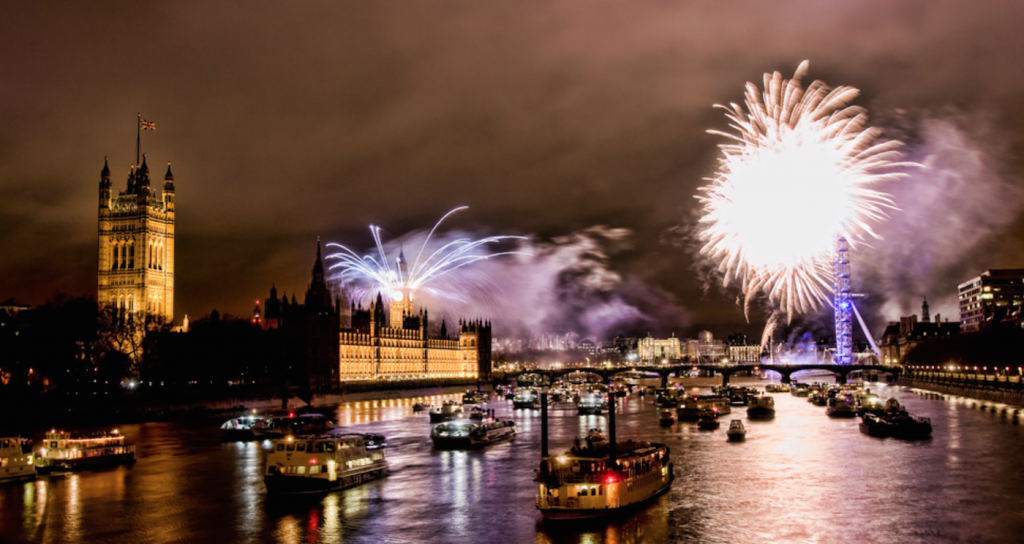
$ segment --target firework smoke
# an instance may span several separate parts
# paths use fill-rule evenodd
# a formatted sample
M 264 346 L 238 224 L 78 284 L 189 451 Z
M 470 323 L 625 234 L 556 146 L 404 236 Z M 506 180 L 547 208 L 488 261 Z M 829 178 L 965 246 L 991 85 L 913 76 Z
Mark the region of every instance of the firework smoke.
M 704 205 L 699 227 L 700 255 L 716 263 L 724 284 L 739 283 L 744 296 L 744 309 L 748 316 L 750 301 L 763 293 L 770 307 L 792 319 L 793 314 L 811 312 L 827 301 L 831 290 L 831 262 L 836 238 L 843 235 L 853 247 L 867 238 L 878 238 L 874 229 L 896 205 L 879 186 L 906 175 L 897 170 L 910 164 L 901 162 L 900 142 L 880 139 L 880 130 L 867 126 L 866 111 L 850 104 L 860 91 L 851 87 L 830 88 L 818 80 L 803 88 L 800 81 L 809 68 L 806 61 L 800 64 L 792 80 L 784 80 L 779 72 L 765 74 L 763 91 L 748 82 L 745 95 L 746 110 L 734 103 L 723 107 L 735 133 L 708 131 L 731 140 L 721 146 L 720 169 L 696 198 Z

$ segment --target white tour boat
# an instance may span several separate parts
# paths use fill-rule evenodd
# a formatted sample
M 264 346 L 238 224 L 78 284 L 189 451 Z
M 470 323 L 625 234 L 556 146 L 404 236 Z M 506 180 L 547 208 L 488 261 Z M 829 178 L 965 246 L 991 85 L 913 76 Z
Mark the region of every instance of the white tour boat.
M 431 435 L 435 448 L 442 449 L 461 449 L 478 448 L 502 441 L 512 439 L 516 433 L 515 423 L 513 419 L 494 419 L 478 423 L 464 420 L 453 421 L 439 424 L 432 430 Z
M 0 483 L 34 478 L 36 474 L 35 466 L 32 455 L 30 442 L 19 437 L 0 438 Z
M 305 493 L 322 493 L 349 487 L 384 476 L 387 472 L 387 462 L 385 454 L 383 437 L 352 433 L 318 435 L 289 437 L 273 440 L 271 452 L 267 454 L 264 476 L 264 482 L 268 492 L 272 494 Z
M 55 470 L 65 471 L 98 468 L 120 465 L 130 465 L 135 463 L 135 445 L 125 444 L 125 437 L 115 429 L 115 431 L 84 434 L 53 430 L 47 433 L 41 448 L 36 451 L 35 456 L 36 471 L 45 474 Z

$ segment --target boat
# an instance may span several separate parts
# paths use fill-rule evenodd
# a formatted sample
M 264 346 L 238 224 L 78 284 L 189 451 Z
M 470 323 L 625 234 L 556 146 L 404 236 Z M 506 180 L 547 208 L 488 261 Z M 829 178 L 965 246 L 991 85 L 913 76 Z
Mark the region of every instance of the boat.
M 720 426 L 720 424 L 715 417 L 709 414 L 706 414 L 699 419 L 697 423 L 697 428 L 700 430 L 706 430 L 710 431 L 717 430 Z
M 310 434 L 319 434 L 329 431 L 335 427 L 335 423 L 329 418 L 321 414 L 315 413 L 297 414 L 291 413 L 287 416 L 266 418 L 255 423 L 251 428 L 254 437 L 261 440 L 279 438 L 289 435 Z
M 514 409 L 540 409 L 540 398 L 538 392 L 532 389 L 524 389 L 517 392 L 513 399 L 513 405 Z
M 742 420 L 736 419 L 731 420 L 729 428 L 726 433 L 728 441 L 740 441 L 745 440 L 747 432 L 743 424 Z
M 493 418 L 494 410 L 481 408 L 477 406 L 473 406 L 470 411 L 469 418 L 471 420 L 477 421 L 481 421 L 489 417 Z
M 861 432 L 879 438 L 891 438 L 907 440 L 921 440 L 930 438 L 932 430 L 929 418 L 925 418 L 913 416 L 902 410 L 897 412 L 881 414 L 866 413 L 863 417 L 859 427 Z
M 30 441 L 19 437 L 2 437 L 0 441 L 0 483 L 17 481 L 35 478 L 36 470 Z
M 659 422 L 662 427 L 669 427 L 675 423 L 675 419 L 672 414 L 670 410 L 665 410 L 660 413 Z
M 673 464 L 670 459 L 670 448 L 664 444 L 628 441 L 617 443 L 614 452 L 606 445 L 576 448 L 561 455 L 542 457 L 535 481 L 538 485 L 537 506 L 546 520 L 572 520 L 596 518 L 636 508 L 647 503 L 669 489 L 674 478 Z
M 601 430 L 597 428 L 590 428 L 585 438 L 588 447 L 602 447 L 607 445 L 607 440 Z
M 463 395 L 463 404 L 482 404 L 487 403 L 490 399 L 490 395 L 487 391 L 478 390 L 474 391 L 470 390 Z
M 790 392 L 790 387 L 786 384 L 780 383 L 776 384 L 768 384 L 764 387 L 766 392 L 778 392 L 776 393 Z
M 760 395 L 752 399 L 748 405 L 747 410 L 747 417 L 751 419 L 771 419 L 775 417 L 775 405 L 774 398 L 769 395 Z
M 125 437 L 116 429 L 110 432 L 102 432 L 86 434 L 52 430 L 46 434 L 42 447 L 36 451 L 34 460 L 36 471 L 41 474 L 47 474 L 54 471 L 67 471 L 100 468 L 122 465 L 130 465 L 135 463 L 135 446 L 125 443 Z
M 672 388 L 655 389 L 655 404 L 660 407 L 673 407 L 679 404 L 677 390 Z
M 237 440 L 251 440 L 255 438 L 252 427 L 265 418 L 254 415 L 249 415 L 231 419 L 221 425 L 223 439 L 228 441 Z
M 608 410 L 608 400 L 605 395 L 589 394 L 581 397 L 577 401 L 577 409 L 579 415 L 598 415 L 602 414 Z
M 430 412 L 430 422 L 435 423 L 449 421 L 460 418 L 463 414 L 463 409 L 461 405 L 452 401 L 445 401 L 442 405 L 432 408 Z
M 478 448 L 502 441 L 512 439 L 516 433 L 515 423 L 512 418 L 506 419 L 497 419 L 476 423 L 463 420 L 441 423 L 432 429 L 431 436 L 435 449 L 463 449 Z
M 826 409 L 826 413 L 829 417 L 838 418 L 851 418 L 857 416 L 857 407 L 851 398 L 843 395 L 837 395 L 836 397 L 828 399 L 828 404 Z
M 413 411 L 416 412 L 429 411 L 433 406 L 428 403 L 415 403 L 413 406 Z
M 808 397 L 810 392 L 810 388 L 809 384 L 799 383 L 792 386 L 790 390 L 791 395 L 798 397 Z
M 267 454 L 264 470 L 264 483 L 269 494 L 323 493 L 354 486 L 387 475 L 387 462 L 385 452 L 386 441 L 381 436 L 352 433 L 330 433 L 321 435 L 293 436 L 272 440 L 272 451 Z
M 516 394 L 513 390 L 509 390 L 505 392 L 504 398 L 507 400 L 512 400 L 514 399 Z

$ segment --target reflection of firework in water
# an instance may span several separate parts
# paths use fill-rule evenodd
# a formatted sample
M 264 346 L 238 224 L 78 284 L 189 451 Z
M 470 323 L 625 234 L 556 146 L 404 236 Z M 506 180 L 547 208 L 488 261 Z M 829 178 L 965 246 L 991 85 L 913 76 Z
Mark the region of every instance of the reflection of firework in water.
M 890 196 L 876 187 L 906 175 L 894 170 L 909 164 L 900 162 L 900 142 L 879 139 L 880 130 L 867 126 L 867 113 L 861 108 L 849 105 L 860 91 L 851 87 L 830 88 L 816 80 L 805 89 L 799 83 L 809 67 L 806 60 L 798 68 L 792 80 L 784 80 L 779 72 L 764 75 L 764 92 L 748 82 L 744 99 L 747 111 L 735 103 L 723 107 L 735 133 L 708 131 L 731 140 L 721 147 L 720 168 L 697 198 L 704 206 L 699 228 L 701 254 L 717 262 L 725 285 L 738 280 L 745 296 L 744 308 L 747 313 L 752 297 L 763 292 L 773 309 L 791 315 L 811 311 L 827 301 L 831 288 L 831 265 L 836 238 L 843 236 L 853 245 L 867 236 L 878 238 L 871 225 L 886 218 L 886 211 L 896 209 Z
M 381 240 L 380 227 L 371 225 L 370 229 L 378 255 L 360 255 L 343 245 L 332 243 L 327 247 L 335 247 L 340 250 L 325 257 L 339 262 L 330 265 L 329 270 L 340 270 L 336 277 L 344 284 L 355 284 L 362 288 L 365 295 L 369 290 L 378 289 L 394 300 L 401 300 L 407 296 L 411 298 L 416 291 L 434 284 L 439 279 L 465 266 L 494 257 L 506 255 L 526 255 L 522 252 L 514 251 L 491 253 L 480 250 L 485 246 L 506 240 L 521 240 L 526 238 L 518 236 L 493 236 L 475 240 L 467 238 L 459 238 L 448 242 L 427 254 L 427 247 L 433 235 L 444 220 L 454 213 L 467 209 L 467 205 L 448 211 L 430 230 L 411 265 L 405 261 L 404 252 L 400 251 L 392 267 Z

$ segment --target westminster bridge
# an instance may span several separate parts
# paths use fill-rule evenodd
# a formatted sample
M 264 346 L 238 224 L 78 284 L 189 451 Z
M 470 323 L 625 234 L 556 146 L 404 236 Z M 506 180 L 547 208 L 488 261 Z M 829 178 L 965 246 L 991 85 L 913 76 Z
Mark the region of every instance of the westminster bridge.
M 677 363 L 641 365 L 571 365 L 545 369 L 539 368 L 505 372 L 502 378 L 501 373 L 495 373 L 495 379 L 504 380 L 530 375 L 548 378 L 549 382 L 569 374 L 580 373 L 598 374 L 606 384 L 614 375 L 630 372 L 637 372 L 660 375 L 662 387 L 667 387 L 669 378 L 673 374 L 679 377 L 694 371 L 722 376 L 723 385 L 728 385 L 732 375 L 765 371 L 778 372 L 782 377 L 782 383 L 791 383 L 793 374 L 803 371 L 814 370 L 824 370 L 834 374 L 837 383 L 846 383 L 849 376 L 854 373 L 882 376 L 889 373 L 894 381 L 901 374 L 901 367 L 876 364 L 859 364 L 841 365 L 825 363 L 800 365 L 784 364 L 726 364 L 702 363 L 694 364 L 681 362 Z

